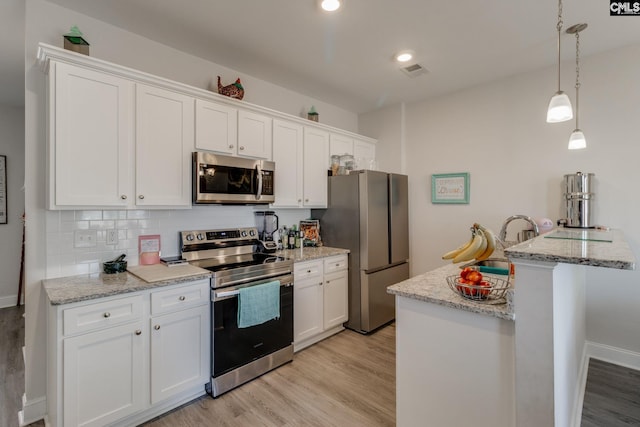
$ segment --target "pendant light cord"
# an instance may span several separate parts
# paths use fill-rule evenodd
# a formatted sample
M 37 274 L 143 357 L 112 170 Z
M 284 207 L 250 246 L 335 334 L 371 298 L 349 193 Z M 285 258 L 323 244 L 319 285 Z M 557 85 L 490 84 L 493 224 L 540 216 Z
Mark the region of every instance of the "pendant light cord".
M 560 63 L 561 59 L 561 32 L 563 24 L 562 15 L 562 0 L 558 0 L 558 19 L 556 28 L 558 33 L 557 41 L 558 65 L 558 92 L 560 92 L 561 67 Z
M 579 30 L 574 34 L 576 34 L 576 81 L 575 85 L 576 93 L 576 115 L 575 113 L 576 121 L 576 129 L 579 129 L 578 121 L 579 113 L 579 95 L 580 83 L 579 79 L 580 75 L 580 66 L 579 59 L 580 49 Z

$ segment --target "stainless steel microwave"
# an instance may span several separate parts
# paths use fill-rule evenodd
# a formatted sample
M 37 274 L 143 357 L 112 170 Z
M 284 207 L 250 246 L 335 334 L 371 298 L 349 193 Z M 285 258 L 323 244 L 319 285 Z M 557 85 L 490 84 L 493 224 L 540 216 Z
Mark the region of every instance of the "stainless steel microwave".
M 274 191 L 274 183 L 275 163 L 271 161 L 233 157 L 204 152 L 193 152 L 193 204 L 266 204 L 275 202 Z

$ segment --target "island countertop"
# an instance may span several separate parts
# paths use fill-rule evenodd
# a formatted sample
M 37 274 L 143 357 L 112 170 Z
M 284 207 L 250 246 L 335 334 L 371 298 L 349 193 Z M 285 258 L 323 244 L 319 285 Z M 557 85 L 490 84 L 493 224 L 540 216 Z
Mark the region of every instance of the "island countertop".
M 388 287 L 387 292 L 395 295 L 414 299 L 495 317 L 507 320 L 514 320 L 514 314 L 510 304 L 494 304 L 472 301 L 465 298 L 457 294 L 449 288 L 446 279 L 447 276 L 459 274 L 460 270 L 459 265 L 449 264 L 423 274 L 415 276 L 411 278 Z
M 505 255 L 513 262 L 530 260 L 530 261 L 553 262 L 629 270 L 635 270 L 635 258 L 621 230 L 611 230 L 607 231 L 561 228 L 505 249 Z

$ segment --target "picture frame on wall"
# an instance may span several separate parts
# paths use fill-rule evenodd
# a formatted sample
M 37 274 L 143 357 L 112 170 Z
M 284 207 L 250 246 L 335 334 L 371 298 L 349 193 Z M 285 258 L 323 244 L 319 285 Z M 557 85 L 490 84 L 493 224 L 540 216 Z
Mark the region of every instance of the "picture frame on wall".
M 433 204 L 469 204 L 470 196 L 470 175 L 467 171 L 460 173 L 432 174 L 431 179 L 431 200 Z
M 6 173 L 7 160 L 6 155 L 0 155 L 0 224 L 8 224 L 7 199 L 7 171 Z

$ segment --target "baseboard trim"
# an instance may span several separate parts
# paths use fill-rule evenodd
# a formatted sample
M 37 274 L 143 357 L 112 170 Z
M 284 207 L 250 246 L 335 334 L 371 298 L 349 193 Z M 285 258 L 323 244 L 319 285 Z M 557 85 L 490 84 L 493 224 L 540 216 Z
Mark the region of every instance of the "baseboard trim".
M 618 365 L 637 370 L 640 370 L 640 353 L 606 345 L 587 341 L 586 345 L 587 349 L 587 354 L 589 358 L 593 358 Z
M 18 296 L 16 295 L 9 295 L 11 296 L 0 297 L 0 308 L 5 308 L 12 307 L 17 305 L 17 300 Z
M 23 394 L 22 399 L 23 409 L 18 413 L 19 423 L 20 427 L 26 426 L 37 421 L 41 420 L 45 418 L 47 408 L 46 403 L 46 397 L 41 397 L 29 400 L 27 400 L 26 394 Z

